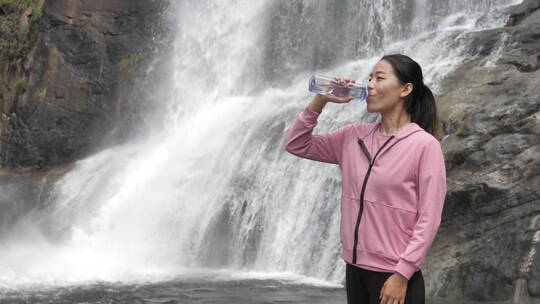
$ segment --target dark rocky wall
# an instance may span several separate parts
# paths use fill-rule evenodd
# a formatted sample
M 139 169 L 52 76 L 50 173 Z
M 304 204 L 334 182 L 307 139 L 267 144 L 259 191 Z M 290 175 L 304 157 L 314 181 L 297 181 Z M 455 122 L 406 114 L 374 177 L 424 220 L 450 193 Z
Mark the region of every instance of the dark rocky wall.
M 3 114 L 0 121 L 0 165 L 5 168 L 14 169 L 29 168 L 36 169 L 69 163 L 102 148 L 102 143 L 115 127 L 121 126 L 122 135 L 138 122 L 131 120 L 132 125 L 125 125 L 127 117 L 135 111 L 133 102 L 126 106 L 127 95 L 123 94 L 119 99 L 119 89 L 126 85 L 133 85 L 130 74 L 132 70 L 140 70 L 158 51 L 158 39 L 163 31 L 163 13 L 166 7 L 166 1 L 136 0 L 112 1 L 80 0 L 56 0 L 43 2 L 43 15 L 39 24 L 39 34 L 29 54 L 22 61 L 5 63 L 6 78 L 22 77 L 27 80 L 28 88 L 24 94 L 15 95 L 3 101 Z
M 511 301 L 508 303 L 532 303 L 540 300 L 540 96 L 540 1 L 526 1 L 516 7 L 506 27 L 470 34 L 469 59 L 452 73 L 444 82 L 445 94 L 436 98 L 447 136 L 443 142 L 447 171 L 448 192 L 440 231 L 426 264 L 426 272 L 430 274 L 428 288 L 434 295 L 454 299 Z
M 120 143 L 147 130 L 144 121 L 154 114 L 156 98 L 148 94 L 155 87 L 163 85 L 162 80 L 167 78 L 155 73 L 163 73 L 170 44 L 167 35 L 169 31 L 168 0 L 117 0 L 113 1 L 69 0 L 39 0 L 36 5 L 42 7 L 43 15 L 38 24 L 38 34 L 24 58 L 10 61 L 0 61 L 0 79 L 2 83 L 0 98 L 0 209 L 0 235 L 8 233 L 16 221 L 30 212 L 44 208 L 50 201 L 50 192 L 54 182 L 73 167 L 75 161 L 110 145 Z M 29 86 L 24 93 L 17 93 L 16 80 L 25 78 Z

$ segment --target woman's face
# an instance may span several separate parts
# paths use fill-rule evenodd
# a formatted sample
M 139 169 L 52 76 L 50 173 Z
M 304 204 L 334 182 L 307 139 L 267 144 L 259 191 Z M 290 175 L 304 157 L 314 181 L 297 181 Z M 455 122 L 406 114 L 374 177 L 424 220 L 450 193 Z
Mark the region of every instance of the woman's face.
M 392 112 L 395 108 L 408 94 L 412 88 L 411 84 L 402 85 L 394 73 L 392 65 L 385 60 L 380 60 L 373 68 L 369 77 L 368 87 L 369 96 L 367 100 L 367 108 L 368 112 L 374 112 L 387 113 Z

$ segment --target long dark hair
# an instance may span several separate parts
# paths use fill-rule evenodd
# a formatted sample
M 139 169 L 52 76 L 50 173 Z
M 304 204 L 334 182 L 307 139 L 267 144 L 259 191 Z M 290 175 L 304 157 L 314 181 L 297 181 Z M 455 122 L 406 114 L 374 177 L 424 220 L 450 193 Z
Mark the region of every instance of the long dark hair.
M 440 129 L 435 100 L 433 93 L 424 83 L 422 70 L 419 64 L 408 56 L 401 54 L 390 54 L 382 57 L 381 60 L 385 60 L 391 64 L 397 77 L 402 84 L 412 83 L 413 89 L 407 98 L 405 107 L 407 112 L 411 117 L 411 121 L 414 122 L 440 141 Z

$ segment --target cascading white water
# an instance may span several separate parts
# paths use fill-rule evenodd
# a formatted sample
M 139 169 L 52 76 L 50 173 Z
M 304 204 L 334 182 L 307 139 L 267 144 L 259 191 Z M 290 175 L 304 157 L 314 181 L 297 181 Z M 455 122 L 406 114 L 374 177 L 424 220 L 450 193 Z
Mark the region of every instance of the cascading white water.
M 19 221 L 8 237 L 0 240 L 0 287 L 19 288 L 26 285 L 82 283 L 95 280 L 119 281 L 159 280 L 200 271 L 217 271 L 239 277 L 280 277 L 307 280 L 304 276 L 316 279 L 318 284 L 341 284 L 344 276 L 344 265 L 340 258 L 339 225 L 340 175 L 337 166 L 300 159 L 284 151 L 283 143 L 287 129 L 312 96 L 307 92 L 307 77 L 313 72 L 363 79 L 383 53 L 402 52 L 417 60 L 423 66 L 426 83 L 438 92 L 440 80 L 466 57 L 467 32 L 504 26 L 509 7 L 520 0 L 444 1 L 409 0 L 393 4 L 387 1 L 344 1 L 338 5 L 325 1 L 263 1 L 229 0 L 218 1 L 185 0 L 174 5 L 177 28 L 174 55 L 170 60 L 174 86 L 169 89 L 170 100 L 162 100 L 167 129 L 153 131 L 152 137 L 105 150 L 81 161 L 55 185 L 52 201 L 47 208 L 35 211 Z M 350 122 L 372 121 L 378 118 L 365 112 L 365 104 L 353 102 L 345 105 L 329 104 L 320 117 L 316 133 L 326 132 Z

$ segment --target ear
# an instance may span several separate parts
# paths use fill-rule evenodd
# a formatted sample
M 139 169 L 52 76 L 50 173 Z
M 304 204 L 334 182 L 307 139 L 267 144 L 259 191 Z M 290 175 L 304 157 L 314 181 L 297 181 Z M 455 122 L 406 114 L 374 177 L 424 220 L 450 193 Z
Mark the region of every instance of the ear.
M 412 91 L 413 89 L 413 84 L 411 83 L 406 83 L 402 89 L 402 92 L 400 93 L 400 97 L 403 98 L 407 97 Z

